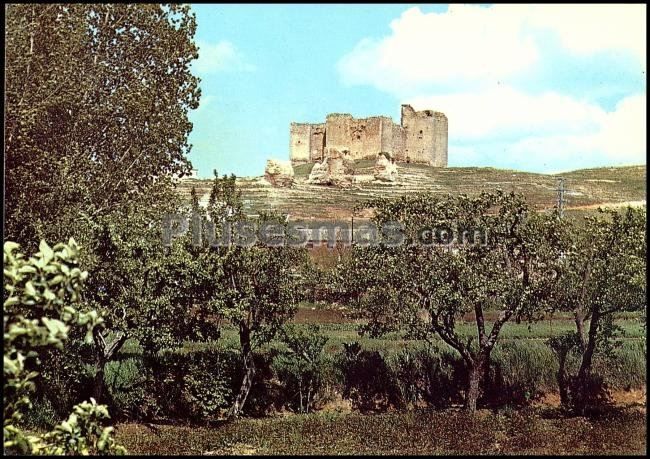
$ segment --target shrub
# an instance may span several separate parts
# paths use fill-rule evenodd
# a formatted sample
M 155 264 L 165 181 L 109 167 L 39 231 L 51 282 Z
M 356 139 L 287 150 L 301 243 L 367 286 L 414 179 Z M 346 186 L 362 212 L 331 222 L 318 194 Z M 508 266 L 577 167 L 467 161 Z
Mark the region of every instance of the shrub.
M 447 347 L 431 346 L 416 351 L 422 361 L 422 367 L 424 371 L 424 390 L 422 396 L 423 400 L 429 405 L 438 408 L 444 408 L 456 403 L 462 403 L 463 399 L 463 395 L 461 392 L 463 386 L 462 381 L 465 381 L 467 377 L 467 369 L 463 360 L 453 351 Z
M 295 411 L 302 413 L 307 413 L 313 410 L 315 404 L 319 401 L 325 381 L 326 367 L 324 348 L 329 339 L 321 333 L 319 326 L 311 325 L 304 331 L 293 326 L 285 326 L 283 340 L 287 347 L 286 351 L 278 355 L 273 361 L 272 367 L 276 377 L 283 383 L 284 396 L 289 407 Z
M 221 415 L 222 411 L 232 403 L 232 381 L 236 359 L 234 353 L 212 352 L 198 354 L 187 363 L 181 392 L 181 396 L 190 418 L 197 419 L 213 418 Z
M 88 364 L 88 353 L 91 347 L 84 342 L 82 331 L 72 329 L 69 334 L 69 338 L 63 349 L 51 348 L 43 350 L 41 357 L 41 364 L 39 375 L 35 380 L 37 394 L 40 399 L 47 400 L 53 411 L 53 415 L 59 420 L 65 419 L 72 410 L 74 405 L 88 399 L 93 396 L 92 389 L 93 366 Z
M 505 342 L 496 347 L 493 353 L 487 377 L 484 382 L 484 392 L 481 400 L 482 404 L 492 407 L 511 406 L 525 406 L 538 399 L 547 391 L 556 386 L 555 376 L 558 364 L 550 350 L 544 344 L 527 342 Z
M 343 373 L 343 396 L 351 401 L 354 408 L 363 412 L 372 411 L 382 411 L 392 407 L 399 407 L 403 406 L 399 387 L 382 354 L 378 351 L 362 350 L 358 342 L 344 343 L 344 350 L 340 357 L 340 363 Z
M 118 359 L 107 363 L 105 368 L 104 381 L 110 405 L 111 411 L 123 418 L 134 419 L 153 419 L 159 415 L 161 407 L 157 395 L 155 374 L 152 369 L 144 365 L 141 356 Z
M 124 449 L 113 441 L 111 427 L 103 427 L 99 424 L 109 416 L 105 406 L 96 404 L 94 400 L 76 405 L 68 418 L 45 434 L 29 435 L 22 430 L 23 413 L 32 406 L 30 397 L 35 387 L 34 380 L 39 374 L 34 370 L 39 364 L 39 355 L 43 349 L 53 346 L 61 349 L 68 338 L 68 331 L 74 326 L 85 328 L 87 341 L 91 341 L 93 329 L 102 322 L 95 311 L 83 312 L 78 308 L 83 284 L 88 274 L 77 267 L 78 247 L 72 239 L 66 244 L 58 244 L 52 248 L 44 241 L 40 243 L 38 252 L 27 260 L 18 250 L 19 245 L 9 241 L 5 242 L 3 255 L 4 273 L 4 355 L 3 374 L 4 414 L 3 425 L 4 447 L 5 453 L 40 454 L 50 455 L 104 453 L 125 453 Z
M 131 356 L 109 363 L 106 368 L 105 379 L 113 409 L 124 417 L 145 420 L 165 418 L 197 420 L 214 419 L 220 417 L 231 402 L 235 376 L 238 370 L 236 352 L 222 349 L 208 349 L 197 351 L 185 352 L 181 350 L 167 351 L 152 355 L 139 355 Z
M 261 417 L 266 415 L 272 411 L 277 411 L 282 408 L 283 402 L 282 389 L 274 380 L 273 376 L 272 363 L 275 358 L 278 354 L 278 350 L 274 348 L 270 348 L 253 353 L 253 357 L 256 370 L 252 385 L 243 410 L 244 415 L 256 417 Z M 238 383 L 242 380 L 244 373 L 244 369 L 240 357 L 235 362 L 236 377 L 232 379 L 232 393 L 236 394 L 239 389 Z

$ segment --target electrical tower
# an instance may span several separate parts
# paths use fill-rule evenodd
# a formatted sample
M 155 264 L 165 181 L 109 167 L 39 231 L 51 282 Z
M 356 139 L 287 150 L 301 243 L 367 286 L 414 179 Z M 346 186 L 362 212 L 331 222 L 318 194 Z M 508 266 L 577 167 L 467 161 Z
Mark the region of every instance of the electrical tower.
M 562 218 L 564 214 L 565 204 L 566 203 L 565 196 L 565 178 L 559 176 L 558 178 L 557 199 L 557 207 L 559 211 L 560 218 Z

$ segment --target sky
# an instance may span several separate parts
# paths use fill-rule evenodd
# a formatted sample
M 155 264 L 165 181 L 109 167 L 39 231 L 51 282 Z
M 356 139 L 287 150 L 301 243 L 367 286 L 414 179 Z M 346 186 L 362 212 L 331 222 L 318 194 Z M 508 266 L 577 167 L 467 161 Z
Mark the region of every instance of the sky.
M 291 122 L 324 122 L 327 113 L 349 113 L 356 117 L 387 115 L 399 124 L 401 103 L 409 103 L 417 110 L 430 109 L 446 113 L 449 124 L 449 167 L 481 166 L 550 173 L 593 167 L 646 164 L 646 5 L 341 5 L 238 5 L 196 4 L 198 57 L 191 69 L 201 80 L 201 106 L 189 114 L 194 127 L 189 139 L 193 147 L 189 156 L 200 177 L 210 178 L 213 171 L 241 176 L 262 176 L 267 158 L 289 159 L 289 126 Z

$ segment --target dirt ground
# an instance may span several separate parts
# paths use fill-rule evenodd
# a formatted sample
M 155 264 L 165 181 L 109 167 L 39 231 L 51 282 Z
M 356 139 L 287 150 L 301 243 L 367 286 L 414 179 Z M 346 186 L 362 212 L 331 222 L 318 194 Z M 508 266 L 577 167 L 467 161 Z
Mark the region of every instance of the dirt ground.
M 205 426 L 169 425 L 121 424 L 116 427 L 117 440 L 126 447 L 130 454 L 227 455 L 282 455 L 331 454 L 360 455 L 369 454 L 412 455 L 465 454 L 525 454 L 562 455 L 645 454 L 647 438 L 645 409 L 627 408 L 616 410 L 594 418 L 564 417 L 552 409 L 529 408 L 520 410 L 500 411 L 480 410 L 473 416 L 460 409 L 436 411 L 421 410 L 365 415 L 358 413 L 322 412 L 306 415 L 297 415 L 258 419 L 242 419 Z M 641 398 L 637 390 L 625 395 L 619 394 L 619 399 L 637 403 Z

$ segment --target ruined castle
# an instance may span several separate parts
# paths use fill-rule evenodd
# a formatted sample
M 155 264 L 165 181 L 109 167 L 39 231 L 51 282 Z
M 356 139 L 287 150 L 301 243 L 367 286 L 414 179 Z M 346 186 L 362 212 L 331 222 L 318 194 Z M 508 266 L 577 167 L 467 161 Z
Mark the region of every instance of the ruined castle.
M 401 124 L 394 123 L 390 117 L 379 116 L 357 119 L 348 114 L 329 114 L 325 123 L 312 124 L 308 123 L 290 123 L 290 160 L 295 164 L 322 160 L 325 152 L 331 147 L 342 152 L 347 151 L 352 159 L 375 159 L 380 152 L 389 152 L 396 161 L 405 162 L 422 163 L 437 167 L 447 167 L 448 119 L 443 113 L 430 110 L 416 111 L 409 105 L 401 105 Z

